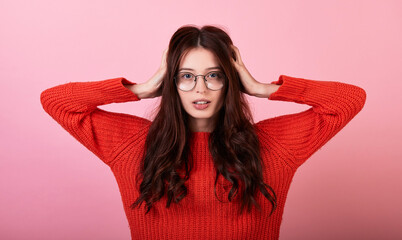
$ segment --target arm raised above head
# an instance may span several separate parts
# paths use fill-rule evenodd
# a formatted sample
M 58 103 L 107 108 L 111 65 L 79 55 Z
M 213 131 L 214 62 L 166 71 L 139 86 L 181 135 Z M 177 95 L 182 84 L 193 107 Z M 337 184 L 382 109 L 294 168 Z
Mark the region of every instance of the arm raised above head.
M 72 82 L 60 85 L 45 90 L 40 94 L 40 99 L 43 109 L 56 121 L 77 140 L 107 164 L 113 160 L 112 156 L 115 150 L 123 140 L 133 134 L 142 130 L 150 121 L 146 119 L 128 114 L 109 112 L 98 108 L 97 106 L 113 103 L 119 103 L 140 100 L 137 95 L 123 85 L 131 86 L 136 84 L 122 77 L 109 79 L 99 81 L 83 82 Z
M 333 137 L 360 112 L 364 105 L 366 100 L 366 92 L 361 88 L 357 86 L 340 82 L 330 81 L 322 81 L 312 80 L 281 75 L 277 81 L 271 82 L 280 86 L 276 91 L 269 96 L 268 100 L 273 100 L 286 101 L 313 106 L 302 112 L 280 116 L 264 120 L 256 123 L 256 127 L 278 141 L 282 146 L 294 156 L 293 164 L 298 167 Z

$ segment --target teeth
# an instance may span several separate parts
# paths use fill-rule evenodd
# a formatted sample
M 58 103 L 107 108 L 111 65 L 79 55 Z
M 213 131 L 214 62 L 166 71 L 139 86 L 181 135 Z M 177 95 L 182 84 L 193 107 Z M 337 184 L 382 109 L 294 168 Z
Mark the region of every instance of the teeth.
M 206 104 L 208 102 L 204 101 L 200 101 L 196 102 L 193 103 L 197 104 Z

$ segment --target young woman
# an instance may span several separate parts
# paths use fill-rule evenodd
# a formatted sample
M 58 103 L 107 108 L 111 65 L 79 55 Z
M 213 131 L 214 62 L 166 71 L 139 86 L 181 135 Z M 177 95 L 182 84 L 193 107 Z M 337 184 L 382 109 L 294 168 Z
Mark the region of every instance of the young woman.
M 283 75 L 271 83 L 263 83 L 253 78 L 242 61 L 238 48 L 234 46 L 229 36 L 222 29 L 212 26 L 196 27 L 187 25 L 178 29 L 171 38 L 168 49 L 164 52 L 160 69 L 145 83 L 132 82 L 123 77 L 89 82 L 72 82 L 49 88 L 41 93 L 41 102 L 46 112 L 74 137 L 110 167 L 117 181 L 133 239 L 278 239 L 286 197 L 293 177 L 298 167 L 342 129 L 364 106 L 366 94 L 362 88 L 341 82 L 311 80 Z M 299 113 L 280 116 L 254 123 L 244 94 L 262 98 L 308 104 L 311 108 Z M 96 107 L 105 104 L 133 101 L 161 96 L 161 100 L 155 119 L 151 121 L 137 116 L 105 111 Z

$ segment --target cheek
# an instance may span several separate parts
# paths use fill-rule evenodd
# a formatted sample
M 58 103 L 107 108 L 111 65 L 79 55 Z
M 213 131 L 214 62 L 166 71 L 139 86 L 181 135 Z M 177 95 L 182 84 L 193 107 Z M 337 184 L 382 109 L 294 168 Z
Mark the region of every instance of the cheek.
M 184 95 L 186 94 L 179 93 L 180 100 L 183 107 L 186 108 L 188 103 L 188 96 Z

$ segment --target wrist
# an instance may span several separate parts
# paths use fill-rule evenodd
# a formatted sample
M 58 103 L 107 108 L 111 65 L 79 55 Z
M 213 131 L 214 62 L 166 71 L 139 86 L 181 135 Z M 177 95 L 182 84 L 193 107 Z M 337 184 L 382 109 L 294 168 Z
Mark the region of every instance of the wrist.
M 147 83 L 139 83 L 141 84 L 136 84 L 129 86 L 129 90 L 131 90 L 139 99 L 143 99 L 148 98 L 149 93 L 148 90 L 149 89 Z
M 254 96 L 262 98 L 269 98 L 271 94 L 272 94 L 277 91 L 277 90 L 280 86 L 280 85 L 265 83 L 259 83 L 255 85 L 253 97 Z

